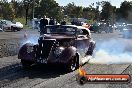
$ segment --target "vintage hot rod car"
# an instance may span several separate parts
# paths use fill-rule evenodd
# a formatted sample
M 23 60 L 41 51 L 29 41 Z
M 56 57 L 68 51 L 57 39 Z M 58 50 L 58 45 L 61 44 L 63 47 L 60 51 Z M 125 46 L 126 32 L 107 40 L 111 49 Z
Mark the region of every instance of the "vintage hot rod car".
M 90 31 L 87 28 L 79 26 L 71 25 L 47 25 L 45 29 L 42 33 L 44 33 L 39 37 L 38 42 L 38 44 L 34 45 L 35 44 L 28 43 L 22 46 L 19 51 L 18 58 L 21 59 L 22 66 L 27 68 L 34 64 L 46 64 L 63 65 L 67 70 L 72 71 L 76 69 L 81 65 L 87 62 L 89 62 L 88 61 L 92 55 L 93 51 L 95 47 L 95 42 L 92 40 Z

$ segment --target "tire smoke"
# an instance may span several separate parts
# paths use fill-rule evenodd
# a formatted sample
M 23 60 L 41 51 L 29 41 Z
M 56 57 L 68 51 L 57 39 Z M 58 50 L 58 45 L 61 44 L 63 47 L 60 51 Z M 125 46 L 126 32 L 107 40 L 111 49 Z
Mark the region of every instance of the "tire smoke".
M 115 64 L 128 63 L 132 63 L 132 53 L 131 51 L 127 51 L 127 48 L 125 47 L 128 47 L 126 43 L 126 42 L 119 40 L 111 40 L 107 42 L 100 43 L 97 48 L 94 55 L 94 58 L 90 60 L 90 63 L 106 64 Z

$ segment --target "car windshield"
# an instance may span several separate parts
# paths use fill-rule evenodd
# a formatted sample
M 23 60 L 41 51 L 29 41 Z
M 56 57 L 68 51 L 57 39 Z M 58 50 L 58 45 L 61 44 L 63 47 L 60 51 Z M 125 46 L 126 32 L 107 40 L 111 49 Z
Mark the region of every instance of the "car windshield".
M 10 21 L 6 21 L 6 23 L 11 24 L 13 23 Z
M 44 29 L 46 30 L 42 33 L 47 34 L 60 34 L 71 35 L 75 35 L 76 31 L 76 28 L 75 27 L 67 26 L 48 26 Z

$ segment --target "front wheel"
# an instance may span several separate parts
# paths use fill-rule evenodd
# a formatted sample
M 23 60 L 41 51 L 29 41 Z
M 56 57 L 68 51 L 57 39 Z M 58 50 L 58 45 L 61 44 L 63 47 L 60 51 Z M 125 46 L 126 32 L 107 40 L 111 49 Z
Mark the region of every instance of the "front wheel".
M 73 71 L 79 68 L 79 61 L 77 57 L 76 56 L 72 56 L 68 64 L 67 65 L 67 70 L 69 71 Z
M 26 69 L 31 67 L 32 63 L 33 62 L 29 61 L 21 59 L 21 63 L 24 69 L 25 68 Z

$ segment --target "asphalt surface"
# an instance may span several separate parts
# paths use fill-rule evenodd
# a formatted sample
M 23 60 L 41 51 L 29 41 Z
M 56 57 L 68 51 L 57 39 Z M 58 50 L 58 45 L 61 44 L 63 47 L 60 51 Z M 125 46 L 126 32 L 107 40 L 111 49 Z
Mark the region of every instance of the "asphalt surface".
M 76 80 L 76 75 L 78 72 L 79 71 L 75 71 L 70 73 L 65 72 L 65 70 L 60 67 L 56 67 L 40 66 L 34 66 L 30 69 L 28 70 L 24 70 L 22 67 L 19 59 L 17 59 L 17 56 L 12 56 L 8 57 L 0 58 L 0 88 L 132 88 L 132 83 L 126 84 L 107 84 L 109 83 L 101 84 L 89 84 L 87 83 L 83 85 L 79 85 Z M 111 47 L 108 46 L 110 46 L 114 47 L 113 51 L 121 51 L 123 52 L 116 53 L 116 55 L 124 53 L 130 53 L 127 55 L 131 57 L 132 48 L 132 39 L 127 39 L 123 38 L 120 32 L 114 31 L 116 32 L 107 34 L 103 32 L 104 33 L 98 34 L 92 34 L 93 38 L 96 42 L 96 49 L 95 53 L 97 53 L 100 50 L 104 50 L 111 49 Z M 89 63 L 83 66 L 83 67 L 89 75 L 90 74 L 130 74 L 132 77 L 132 69 L 131 60 L 126 63 L 127 62 L 116 63 L 118 62 L 116 60 L 114 64 L 114 59 L 118 59 L 114 57 L 112 59 L 113 62 L 111 62 L 109 63 L 110 60 L 107 61 L 102 64 L 99 61 L 99 63 L 92 61 L 92 63 Z M 1 39 L 6 38 L 17 38 L 24 37 L 25 30 L 20 32 L 8 32 L 0 33 L 0 37 Z M 27 31 L 27 36 L 31 36 L 30 35 L 34 36 L 38 36 L 38 33 L 39 32 L 30 30 L 31 31 Z M 109 59 L 109 58 L 106 57 L 110 57 L 111 56 L 103 57 L 106 55 L 101 55 L 100 57 L 105 59 Z M 94 58 L 98 59 L 98 55 L 94 54 Z M 125 59 L 129 60 L 129 58 L 124 56 L 123 59 Z M 114 46 L 112 45 L 116 44 L 119 46 Z M 101 47 L 104 46 L 106 47 Z M 123 51 L 122 49 L 123 47 Z
M 26 35 L 28 36 L 26 37 L 34 36 L 34 37 L 39 35 L 39 34 L 37 30 L 21 30 L 23 31 L 12 32 L 8 31 L 10 32 L 0 32 L 0 39 L 8 39 L 19 38 L 23 38 L 25 34 Z

